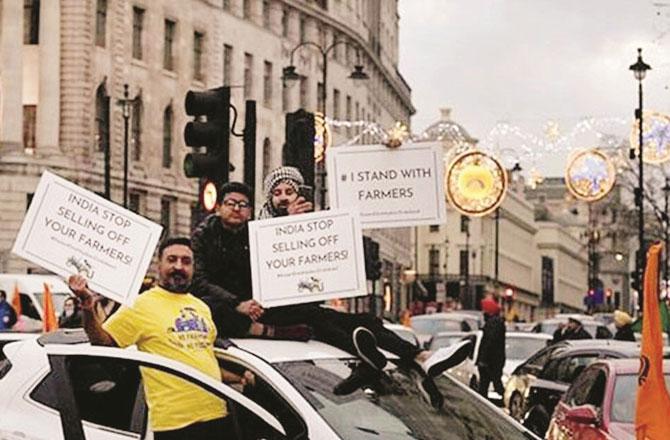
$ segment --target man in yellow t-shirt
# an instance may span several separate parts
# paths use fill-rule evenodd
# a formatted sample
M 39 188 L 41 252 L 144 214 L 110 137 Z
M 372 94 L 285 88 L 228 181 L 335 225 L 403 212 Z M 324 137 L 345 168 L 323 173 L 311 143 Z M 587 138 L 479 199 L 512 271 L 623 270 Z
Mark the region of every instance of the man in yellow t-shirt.
M 84 278 L 78 275 L 70 276 L 69 286 L 82 302 L 84 328 L 92 344 L 99 345 L 125 347 L 135 344 L 139 350 L 164 356 L 187 364 L 218 380 L 229 382 L 253 382 L 253 376 L 247 372 L 243 378 L 219 368 L 213 349 L 216 331 L 209 308 L 204 302 L 188 293 L 193 273 L 193 252 L 188 238 L 170 238 L 159 246 L 159 285 L 141 294 L 131 307 L 123 307 L 102 324 L 95 318 L 93 311 L 93 295 Z M 220 439 L 224 433 L 226 439 L 234 438 L 235 430 L 228 424 L 227 409 L 224 401 L 195 385 L 169 374 L 146 368 L 141 368 L 149 412 L 149 419 L 156 440 L 188 439 L 193 440 Z

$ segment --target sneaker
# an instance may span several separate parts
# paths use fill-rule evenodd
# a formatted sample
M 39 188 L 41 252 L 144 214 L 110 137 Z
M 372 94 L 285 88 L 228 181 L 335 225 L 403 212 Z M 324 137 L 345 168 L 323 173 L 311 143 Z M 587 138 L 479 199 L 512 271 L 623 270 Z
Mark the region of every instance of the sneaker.
M 463 362 L 467 357 L 470 351 L 472 341 L 466 340 L 452 345 L 439 349 L 430 356 L 421 366 L 428 376 L 433 377 L 437 377 L 445 371 Z
M 359 357 L 366 363 L 377 370 L 381 371 L 387 363 L 387 360 L 383 353 L 378 349 L 376 339 L 373 333 L 365 327 L 357 327 L 353 333 L 353 342 Z
M 365 363 L 361 363 L 353 368 L 351 374 L 340 382 L 334 387 L 333 392 L 336 395 L 347 395 L 352 393 L 362 387 L 371 383 L 379 378 L 381 374 L 381 371 L 375 369 Z
M 429 376 L 425 377 L 421 376 L 417 376 L 417 386 L 421 394 L 426 402 L 430 403 L 432 407 L 438 410 L 442 408 L 444 404 L 444 398 L 434 381 L 432 377 Z

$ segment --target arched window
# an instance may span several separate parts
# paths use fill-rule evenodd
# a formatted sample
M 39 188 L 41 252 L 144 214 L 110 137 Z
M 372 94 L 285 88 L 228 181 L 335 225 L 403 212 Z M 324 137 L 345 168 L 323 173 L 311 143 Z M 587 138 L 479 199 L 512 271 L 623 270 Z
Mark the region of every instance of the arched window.
M 263 141 L 263 166 L 263 178 L 269 173 L 272 168 L 271 167 L 272 152 L 271 143 L 270 139 L 266 137 Z
M 172 164 L 172 136 L 173 118 L 173 114 L 172 105 L 170 104 L 165 108 L 163 116 L 163 143 L 162 164 L 164 168 L 170 168 Z
M 131 128 L 132 156 L 133 160 L 137 161 L 141 160 L 142 150 L 142 135 L 141 131 L 143 111 L 143 104 L 141 96 L 137 96 L 132 103 Z
M 96 139 L 97 151 L 104 152 L 109 148 L 110 138 L 110 130 L 109 111 L 110 99 L 106 91 L 105 85 L 103 82 L 98 88 L 96 92 L 96 105 L 95 109 L 96 131 Z

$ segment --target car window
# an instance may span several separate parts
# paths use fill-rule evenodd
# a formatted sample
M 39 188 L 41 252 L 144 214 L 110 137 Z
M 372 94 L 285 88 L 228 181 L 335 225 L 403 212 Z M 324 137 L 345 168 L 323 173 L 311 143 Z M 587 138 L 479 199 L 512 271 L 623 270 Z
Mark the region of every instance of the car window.
M 554 353 L 561 347 L 556 345 L 552 345 L 545 348 L 539 352 L 529 358 L 525 365 L 533 365 L 541 368 L 544 367 Z
M 506 347 L 506 358 L 512 360 L 523 360 L 527 359 L 540 350 L 546 347 L 546 340 L 542 339 L 507 337 L 505 341 Z
M 585 404 L 588 400 L 590 392 L 591 386 L 598 374 L 600 370 L 592 368 L 580 375 L 570 387 L 566 393 L 564 400 L 569 406 L 577 406 Z
M 588 365 L 598 358 L 598 354 L 581 354 L 579 355 L 569 356 L 561 359 L 558 365 L 556 380 L 565 383 L 571 383 L 584 369 Z
M 558 368 L 560 364 L 563 359 L 553 359 L 548 362 L 547 363 L 540 374 L 539 377 L 546 380 L 556 380 L 558 375 Z
M 26 294 L 20 292 L 20 297 L 21 311 L 22 315 L 24 315 L 30 318 L 37 320 L 41 320 L 41 317 L 38 311 L 31 298 Z
M 638 374 L 623 374 L 617 375 L 615 383 L 613 398 L 611 406 L 611 420 L 614 422 L 628 423 L 632 424 L 635 420 L 636 406 L 636 400 L 638 384 Z M 670 389 L 670 373 L 664 373 L 666 388 Z
M 436 411 L 423 400 L 413 377 L 398 369 L 387 369 L 383 377 L 369 387 L 345 396 L 334 395 L 333 388 L 356 367 L 356 363 L 344 360 L 331 359 L 327 360 L 285 362 L 273 364 L 304 397 L 341 438 L 349 440 L 417 440 L 443 440 L 446 434 L 449 438 L 478 439 L 504 439 L 508 440 L 527 439 L 520 428 L 511 422 L 497 410 L 481 404 L 471 393 L 446 376 L 441 376 L 435 380 L 440 391 L 445 397 L 445 407 L 440 411 Z

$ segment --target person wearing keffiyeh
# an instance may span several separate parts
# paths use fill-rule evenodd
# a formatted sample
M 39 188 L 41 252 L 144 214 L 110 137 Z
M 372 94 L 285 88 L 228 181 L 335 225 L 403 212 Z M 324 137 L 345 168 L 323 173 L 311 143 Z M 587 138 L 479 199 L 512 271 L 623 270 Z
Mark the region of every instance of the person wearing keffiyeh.
M 264 193 L 266 200 L 258 214 L 256 219 L 265 219 L 308 212 L 313 209 L 313 204 L 299 195 L 300 190 L 300 186 L 304 185 L 304 180 L 302 175 L 297 168 L 289 166 L 282 166 L 270 172 L 266 177 L 264 181 Z

